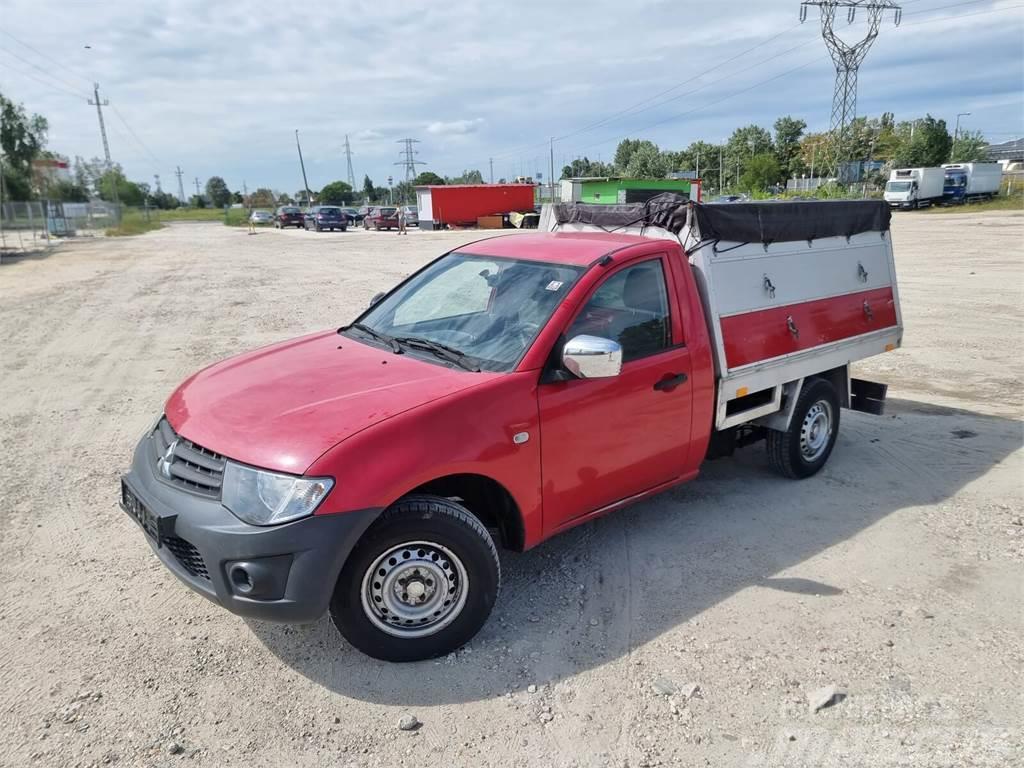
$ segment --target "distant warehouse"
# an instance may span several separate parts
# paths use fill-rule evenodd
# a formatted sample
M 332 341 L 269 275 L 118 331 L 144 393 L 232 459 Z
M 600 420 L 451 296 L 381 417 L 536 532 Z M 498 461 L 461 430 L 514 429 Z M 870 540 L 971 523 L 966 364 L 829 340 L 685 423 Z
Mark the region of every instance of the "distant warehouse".
M 648 179 L 640 178 L 606 177 L 581 177 L 561 180 L 561 201 L 566 202 L 578 202 L 594 204 L 607 204 L 642 203 L 657 195 L 667 192 L 672 192 L 694 201 L 701 201 L 699 179 L 677 178 Z

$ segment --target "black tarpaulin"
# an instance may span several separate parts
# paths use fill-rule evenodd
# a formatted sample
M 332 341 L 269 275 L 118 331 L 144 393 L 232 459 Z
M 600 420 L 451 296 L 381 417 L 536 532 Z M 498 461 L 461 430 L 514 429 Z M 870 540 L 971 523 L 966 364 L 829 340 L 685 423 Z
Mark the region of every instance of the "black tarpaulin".
M 859 233 L 871 231 L 883 232 L 889 230 L 891 213 L 889 206 L 885 201 L 863 200 L 772 201 L 714 204 L 695 204 L 693 210 L 701 239 L 735 242 L 755 242 L 766 243 L 805 240 L 839 236 L 848 237 Z
M 563 203 L 554 205 L 554 215 L 559 224 L 575 223 L 596 226 L 610 231 L 631 226 L 657 226 L 678 235 L 686 224 L 688 211 L 692 211 L 701 239 L 734 242 L 756 242 L 765 243 L 807 240 L 839 236 L 847 237 L 867 231 L 883 232 L 889 230 L 891 210 L 885 201 L 863 200 L 761 201 L 737 203 L 707 204 L 688 202 L 683 196 L 667 193 L 655 197 L 645 203 L 609 205 L 572 203 Z

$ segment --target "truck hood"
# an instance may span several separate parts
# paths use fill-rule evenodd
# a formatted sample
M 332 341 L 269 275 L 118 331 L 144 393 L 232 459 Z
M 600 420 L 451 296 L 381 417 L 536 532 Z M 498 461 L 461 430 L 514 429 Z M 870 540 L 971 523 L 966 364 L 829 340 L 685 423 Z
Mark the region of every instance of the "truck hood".
M 177 388 L 166 403 L 165 413 L 174 431 L 201 446 L 235 460 L 258 467 L 300 474 L 327 450 L 361 430 L 423 404 L 479 384 L 495 375 L 458 370 L 378 348 L 329 331 L 288 341 L 221 361 L 193 375 Z

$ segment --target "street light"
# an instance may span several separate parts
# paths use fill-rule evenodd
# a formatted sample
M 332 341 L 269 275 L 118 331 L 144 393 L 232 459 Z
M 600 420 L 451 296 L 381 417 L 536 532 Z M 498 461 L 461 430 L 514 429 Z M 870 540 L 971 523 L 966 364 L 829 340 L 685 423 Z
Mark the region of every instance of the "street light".
M 959 127 L 960 117 L 965 116 L 970 116 L 971 112 L 967 112 L 963 113 L 957 113 L 956 117 L 956 121 L 952 145 L 951 144 L 950 158 L 950 162 L 954 162 L 954 155 L 959 132 Z
M 389 187 L 389 204 L 393 204 L 393 191 L 392 187 L 393 183 L 393 177 L 389 175 L 387 180 Z

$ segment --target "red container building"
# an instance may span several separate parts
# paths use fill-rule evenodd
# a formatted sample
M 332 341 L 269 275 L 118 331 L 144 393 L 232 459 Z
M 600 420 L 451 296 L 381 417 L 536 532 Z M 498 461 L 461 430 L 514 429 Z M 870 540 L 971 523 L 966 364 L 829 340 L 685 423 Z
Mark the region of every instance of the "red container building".
M 441 229 L 446 225 L 473 226 L 483 216 L 513 212 L 530 212 L 534 210 L 534 184 L 471 184 L 467 185 L 439 185 L 416 187 L 419 222 L 421 229 Z

